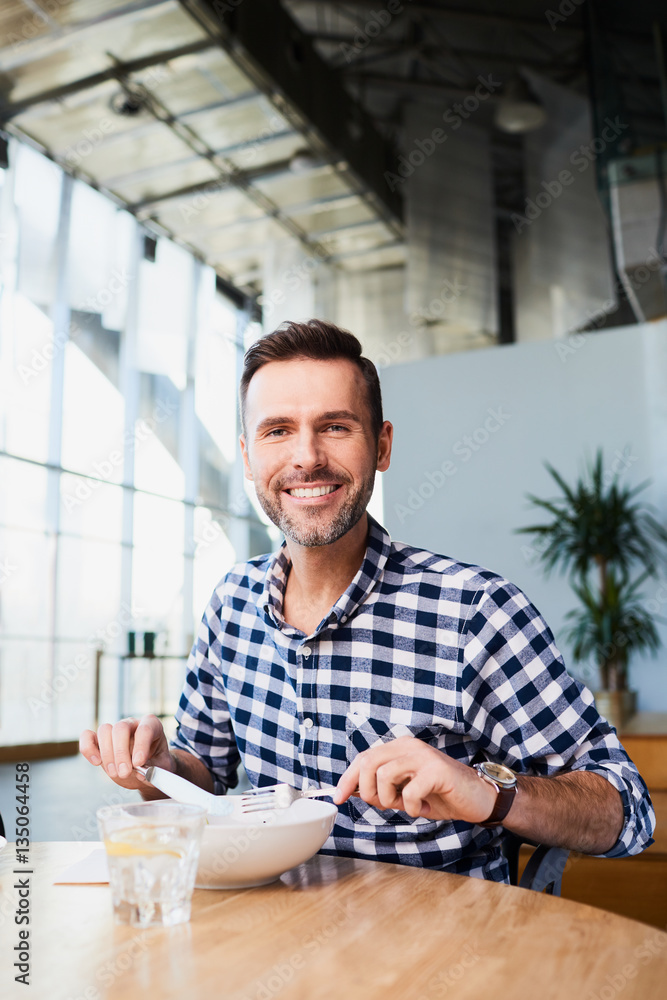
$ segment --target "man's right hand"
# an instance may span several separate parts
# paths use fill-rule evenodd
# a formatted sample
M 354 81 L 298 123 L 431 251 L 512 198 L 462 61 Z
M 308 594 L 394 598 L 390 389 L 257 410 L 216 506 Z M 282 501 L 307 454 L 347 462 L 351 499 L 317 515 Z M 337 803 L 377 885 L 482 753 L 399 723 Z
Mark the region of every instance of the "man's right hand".
M 134 770 L 134 766 L 146 766 L 147 762 L 174 772 L 174 762 L 169 750 L 167 739 L 161 721 L 154 715 L 145 715 L 141 719 L 127 718 L 113 724 L 103 723 L 96 732 L 86 729 L 81 735 L 79 745 L 80 752 L 93 766 L 102 766 L 110 778 L 120 786 L 130 789 L 148 790 L 144 779 Z

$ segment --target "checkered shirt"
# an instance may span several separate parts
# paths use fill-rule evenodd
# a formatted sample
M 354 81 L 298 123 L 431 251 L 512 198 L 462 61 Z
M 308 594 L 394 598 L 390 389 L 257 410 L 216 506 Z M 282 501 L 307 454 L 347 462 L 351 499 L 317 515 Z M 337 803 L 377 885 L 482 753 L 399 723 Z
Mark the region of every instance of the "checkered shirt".
M 300 788 L 336 783 L 356 754 L 380 742 L 410 733 L 465 764 L 484 759 L 499 762 L 522 774 L 546 776 L 576 769 L 601 773 L 621 794 L 625 817 L 621 836 L 604 857 L 633 856 L 651 844 L 655 819 L 647 788 L 609 724 L 597 713 L 591 692 L 568 674 L 549 627 L 519 588 L 491 571 L 393 541 L 370 515 L 367 552 L 353 581 L 309 637 L 284 621 L 283 597 L 291 564 L 285 544 L 276 554 L 259 556 L 231 569 L 216 588 L 207 607 L 190 657 L 176 718 L 178 726 L 172 745 L 200 757 L 212 774 L 218 795 L 236 785 L 239 760 L 255 787 L 283 781 Z M 485 828 L 467 822 L 414 819 L 402 811 L 375 809 L 356 796 L 339 806 L 337 820 L 322 852 L 432 868 L 508 882 L 508 868 L 500 847 L 502 827 Z

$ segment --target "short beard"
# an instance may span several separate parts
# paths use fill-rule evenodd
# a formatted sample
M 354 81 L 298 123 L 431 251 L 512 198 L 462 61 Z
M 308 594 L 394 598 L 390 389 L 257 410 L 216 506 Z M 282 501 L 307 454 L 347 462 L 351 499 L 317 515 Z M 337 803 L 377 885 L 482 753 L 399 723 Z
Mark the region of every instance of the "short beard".
M 312 527 L 303 528 L 294 522 L 283 509 L 280 500 L 274 499 L 273 495 L 256 490 L 258 500 L 262 508 L 271 521 L 281 530 L 285 537 L 305 547 L 315 547 L 329 545 L 337 541 L 357 524 L 365 512 L 373 492 L 375 477 L 374 471 L 362 484 L 359 489 L 348 497 L 332 521 L 324 526 L 317 523 L 320 514 L 317 508 L 302 508 L 313 521 Z

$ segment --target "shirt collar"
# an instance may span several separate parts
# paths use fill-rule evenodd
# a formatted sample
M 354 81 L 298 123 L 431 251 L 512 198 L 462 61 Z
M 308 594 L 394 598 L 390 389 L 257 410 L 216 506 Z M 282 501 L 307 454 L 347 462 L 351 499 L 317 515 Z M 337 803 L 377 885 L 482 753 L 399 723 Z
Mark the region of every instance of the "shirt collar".
M 366 551 L 360 568 L 349 586 L 332 607 L 317 630 L 326 623 L 332 624 L 346 621 L 367 598 L 382 575 L 391 549 L 391 539 L 388 533 L 371 515 L 367 514 L 369 528 Z M 263 590 L 260 596 L 259 605 L 281 630 L 286 625 L 283 615 L 283 601 L 288 576 L 292 565 L 285 541 L 275 554 L 269 564 Z

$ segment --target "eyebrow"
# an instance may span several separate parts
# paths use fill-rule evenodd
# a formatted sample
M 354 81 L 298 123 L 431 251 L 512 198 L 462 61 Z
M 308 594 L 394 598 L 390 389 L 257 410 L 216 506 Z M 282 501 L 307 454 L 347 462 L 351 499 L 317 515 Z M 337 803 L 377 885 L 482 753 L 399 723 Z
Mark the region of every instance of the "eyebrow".
M 354 412 L 347 410 L 339 410 L 335 411 L 329 411 L 317 416 L 318 422 L 327 422 L 339 420 L 345 420 L 361 426 L 362 422 L 360 418 Z M 278 425 L 294 423 L 294 418 L 286 416 L 267 417 L 259 423 L 256 428 L 256 434 L 264 430 Z

